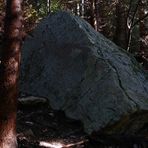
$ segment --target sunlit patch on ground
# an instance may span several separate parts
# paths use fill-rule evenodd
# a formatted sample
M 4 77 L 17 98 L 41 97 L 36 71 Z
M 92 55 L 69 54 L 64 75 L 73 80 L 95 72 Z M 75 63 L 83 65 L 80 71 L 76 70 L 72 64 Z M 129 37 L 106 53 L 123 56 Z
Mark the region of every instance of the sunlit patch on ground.
M 55 142 L 50 142 L 40 141 L 39 146 L 41 146 L 49 148 L 70 148 L 78 146 L 77 147 L 79 146 L 79 148 L 82 147 L 84 147 L 84 143 L 88 142 L 86 141 L 88 140 L 84 140 L 77 142 L 73 143 L 65 144 L 64 143 L 59 141 Z
M 40 141 L 39 146 L 41 146 L 49 148 L 61 148 L 65 146 L 61 143 L 59 142 L 51 142 L 53 143 L 48 142 Z

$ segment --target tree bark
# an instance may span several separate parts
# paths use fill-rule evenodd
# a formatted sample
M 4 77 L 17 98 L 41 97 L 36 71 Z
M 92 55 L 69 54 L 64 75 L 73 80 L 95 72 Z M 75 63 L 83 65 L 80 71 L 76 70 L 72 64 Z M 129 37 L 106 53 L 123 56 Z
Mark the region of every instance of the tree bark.
M 99 14 L 100 16 L 99 12 L 98 8 L 99 10 L 99 4 L 98 0 L 94 0 L 94 5 L 95 9 L 94 7 L 95 11 L 94 9 L 95 17 L 95 30 L 97 31 L 101 31 L 99 29 L 100 23 L 100 19 Z
M 94 0 L 92 0 L 90 4 L 90 19 L 89 20 L 91 25 L 95 30 L 95 18 L 94 20 L 95 16 L 94 10 L 95 12 L 94 7 L 95 9 L 94 4 Z
M 90 0 L 92 1 L 85 1 L 85 9 L 86 7 L 85 12 L 85 19 L 94 29 L 95 27 L 95 23 L 94 20 L 95 22 L 94 16 L 95 18 L 94 13 L 95 15 L 94 10 L 94 0 Z
M 21 7 L 21 1 L 23 0 L 7 0 L 5 21 L 4 30 L 5 35 L 4 36 L 4 46 L 2 49 L 2 54 L 0 68 L 0 148 L 16 148 L 17 146 L 16 131 L 16 116 L 17 104 L 18 84 L 19 71 L 20 63 L 20 51 L 22 39 L 21 40 L 22 20 L 21 12 L 22 14 Z
M 47 0 L 47 12 L 49 15 L 50 11 L 50 4 L 51 6 L 50 2 L 51 4 L 50 0 Z
M 138 8 L 141 0 L 138 0 L 136 4 L 136 6 L 134 10 L 131 18 L 129 18 L 129 16 L 132 6 L 132 0 L 130 2 L 130 3 L 127 19 L 127 28 L 128 26 L 127 31 L 128 29 L 127 34 L 127 45 L 126 50 L 129 51 L 130 51 L 130 46 L 132 39 L 132 35 L 134 22 Z
M 139 30 L 141 39 L 140 40 L 140 50 L 143 51 L 146 49 L 145 42 L 144 44 L 145 38 L 147 35 L 147 31 L 148 29 L 146 27 L 146 22 L 145 24 L 146 21 L 145 20 L 141 20 L 139 24 Z M 139 14 L 139 19 L 140 19 L 145 15 L 145 11 L 147 10 L 144 9 L 146 4 L 144 3 L 146 2 L 140 1 Z
M 126 20 L 127 16 L 126 18 L 126 12 L 125 8 L 126 9 L 124 5 L 121 1 L 118 1 L 116 5 L 116 30 L 114 38 L 114 42 L 119 46 L 125 49 L 126 49 L 127 45 L 127 33 Z
M 142 1 L 142 0 L 140 1 L 139 12 L 139 18 L 141 21 L 139 23 L 139 28 L 140 44 L 140 48 L 138 52 L 138 58 L 142 60 L 141 61 L 139 60 L 143 65 L 147 70 L 148 68 L 148 48 L 147 50 L 148 46 L 148 35 L 147 37 L 148 33 L 148 26 L 147 28 L 148 19 L 143 19 L 143 20 L 141 19 L 145 16 L 146 6 L 146 1 Z

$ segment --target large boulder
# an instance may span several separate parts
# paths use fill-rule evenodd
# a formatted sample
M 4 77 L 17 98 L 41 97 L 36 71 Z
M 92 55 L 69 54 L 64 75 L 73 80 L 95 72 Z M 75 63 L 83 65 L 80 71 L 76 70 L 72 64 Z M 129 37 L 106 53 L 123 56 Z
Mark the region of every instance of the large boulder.
M 87 133 L 91 133 L 96 131 L 100 131 L 111 134 L 122 133 L 135 133 L 145 125 L 148 123 L 148 74 L 144 72 L 136 62 L 135 59 L 95 30 L 86 22 L 82 19 L 66 12 L 59 12 L 51 14 L 40 23 L 26 39 L 23 46 L 22 55 L 20 91 L 22 93 L 47 98 L 52 108 L 58 110 L 63 110 L 68 117 L 78 120 L 81 120 L 84 125 L 84 128 Z

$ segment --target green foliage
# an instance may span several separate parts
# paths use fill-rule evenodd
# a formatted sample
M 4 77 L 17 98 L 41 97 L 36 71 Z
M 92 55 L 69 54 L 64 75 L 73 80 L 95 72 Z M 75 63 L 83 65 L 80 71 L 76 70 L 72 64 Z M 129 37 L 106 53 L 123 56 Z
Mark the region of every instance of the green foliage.
M 27 6 L 26 7 L 24 10 L 24 20 L 32 21 L 31 20 L 34 22 L 36 22 L 37 19 L 38 21 L 38 15 L 37 11 L 32 7 L 34 6 L 30 4 Z
M 37 6 L 38 16 L 40 18 L 41 18 L 45 17 L 48 13 L 47 2 L 42 0 L 38 0 Z
M 62 9 L 62 5 L 60 0 L 52 0 L 51 3 L 51 9 L 50 7 L 51 11 L 51 12 L 55 12 Z
M 24 28 L 25 32 L 28 32 L 32 30 L 32 27 L 33 29 L 35 25 L 39 20 L 39 16 L 37 11 L 33 5 L 34 4 L 30 4 L 28 1 L 24 1 L 23 5 L 23 9 L 24 21 Z

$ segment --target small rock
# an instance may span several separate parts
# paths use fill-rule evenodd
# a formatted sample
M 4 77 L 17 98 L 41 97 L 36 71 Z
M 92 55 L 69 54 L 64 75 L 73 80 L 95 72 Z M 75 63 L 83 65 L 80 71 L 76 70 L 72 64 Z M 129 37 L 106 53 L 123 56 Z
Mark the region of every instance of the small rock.
M 34 137 L 34 134 L 32 130 L 30 129 L 24 132 L 24 136 L 29 137 Z
M 40 105 L 47 104 L 47 99 L 39 97 L 30 96 L 28 97 L 23 97 L 18 99 L 18 102 L 22 105 L 26 106 L 29 105 L 33 106 L 34 105 Z

